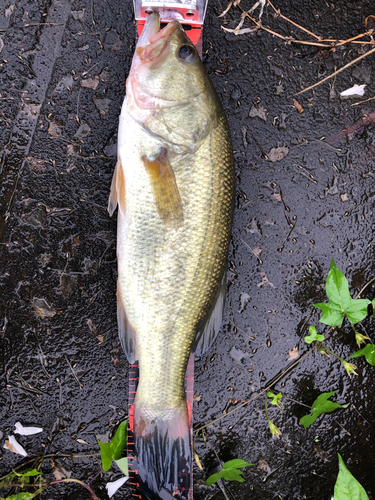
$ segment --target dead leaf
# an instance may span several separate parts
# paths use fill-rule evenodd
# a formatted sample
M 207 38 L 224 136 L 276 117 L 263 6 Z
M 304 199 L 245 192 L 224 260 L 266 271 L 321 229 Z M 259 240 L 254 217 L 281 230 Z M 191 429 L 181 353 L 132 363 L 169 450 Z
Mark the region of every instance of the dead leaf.
M 276 148 L 272 148 L 267 155 L 267 159 L 272 162 L 276 162 L 281 160 L 289 153 L 289 149 L 286 147 L 278 147 Z
M 57 313 L 53 309 L 47 302 L 44 298 L 38 299 L 40 298 L 34 298 L 33 303 L 34 312 L 41 318 L 43 319 L 47 318 L 51 318 Z
M 60 464 L 55 462 L 55 466 L 53 470 L 54 475 L 56 479 L 57 480 L 68 479 L 70 478 L 72 473 L 71 470 L 66 469 Z
M 94 90 L 98 87 L 99 81 L 99 77 L 94 77 L 96 78 L 90 78 L 81 81 L 81 86 L 85 88 L 90 88 Z
M 111 100 L 109 99 L 101 99 L 93 97 L 94 104 L 102 115 L 106 114 L 109 110 L 109 106 L 111 102 Z
M 249 112 L 249 117 L 255 118 L 256 116 L 265 122 L 267 121 L 267 118 L 268 110 L 259 106 L 252 106 Z
M 95 326 L 90 318 L 87 319 L 87 324 L 89 327 L 92 333 L 96 334 L 97 332 L 96 326 Z
M 55 122 L 51 121 L 49 123 L 48 134 L 53 138 L 57 138 L 61 136 L 62 131 L 60 125 Z
M 289 351 L 289 356 L 288 361 L 291 361 L 298 358 L 299 354 L 299 351 L 297 345 L 296 347 Z
M 258 462 L 258 466 L 257 467 L 258 469 L 267 473 L 269 473 L 271 472 L 271 468 L 268 463 L 264 458 L 260 458 Z
M 200 400 L 201 402 L 202 396 L 194 394 L 193 397 L 193 401 L 199 402 Z
M 102 335 L 98 335 L 100 336 L 97 336 L 98 341 L 99 339 L 99 344 L 103 343 L 104 339 L 104 336 Z
M 281 197 L 280 193 L 274 193 L 271 195 L 271 199 L 274 201 L 278 202 L 282 201 L 282 197 Z
M 256 285 L 259 287 L 270 286 L 271 288 L 275 288 L 275 287 L 268 279 L 265 273 L 266 272 L 260 272 L 260 273 L 262 280 L 261 282 Z
M 341 194 L 340 193 L 340 197 L 341 201 L 345 202 L 348 201 L 348 195 L 345 193 Z

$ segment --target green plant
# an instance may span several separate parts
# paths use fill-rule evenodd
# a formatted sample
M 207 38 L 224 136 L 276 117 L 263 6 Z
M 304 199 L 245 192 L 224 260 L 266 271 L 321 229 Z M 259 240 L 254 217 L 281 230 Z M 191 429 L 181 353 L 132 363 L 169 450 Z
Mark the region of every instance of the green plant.
M 334 489 L 334 495 L 333 500 L 369 500 L 366 492 L 362 486 L 354 477 L 346 467 L 344 462 L 340 454 L 338 454 L 339 464 L 339 471 L 336 483 Z
M 300 422 L 304 427 L 305 429 L 314 423 L 319 416 L 324 413 L 329 413 L 339 408 L 347 408 L 348 404 L 344 405 L 338 404 L 340 403 L 330 401 L 329 398 L 334 395 L 338 391 L 331 391 L 333 392 L 324 393 L 320 394 L 317 399 L 313 402 L 312 407 L 312 413 L 301 418 Z
M 14 471 L 1 478 L 0 484 L 0 488 L 4 489 L 12 487 L 15 488 L 33 488 L 36 490 L 32 492 L 21 492 L 8 496 L 5 498 L 0 497 L 0 500 L 30 500 L 34 498 L 50 485 L 72 482 L 77 483 L 89 491 L 92 500 L 99 500 L 89 485 L 79 480 L 71 478 L 52 480 L 43 477 L 42 472 L 36 469 L 31 470 L 21 470 L 20 472 Z
M 245 480 L 242 475 L 242 471 L 238 469 L 254 465 L 246 462 L 246 461 L 237 458 L 224 463 L 221 471 L 217 473 L 211 475 L 206 481 L 207 485 L 211 486 L 213 484 L 219 480 L 222 479 L 229 481 L 233 481 L 244 482 Z
M 122 458 L 122 453 L 125 448 L 127 444 L 127 429 L 128 421 L 126 420 L 121 422 L 112 440 L 108 443 L 104 443 L 98 440 L 99 445 L 101 454 L 102 466 L 104 471 L 108 471 L 112 464 L 112 459 L 120 469 L 125 475 L 129 475 L 127 457 Z
M 269 427 L 273 438 L 278 437 L 281 433 L 280 429 L 272 422 L 269 416 L 268 405 L 268 398 L 271 398 L 270 404 L 277 406 L 279 409 L 283 409 L 283 406 L 281 402 L 282 395 L 280 391 L 276 396 L 275 394 L 268 390 L 266 395 L 265 402 L 265 409 L 266 415 L 268 422 Z

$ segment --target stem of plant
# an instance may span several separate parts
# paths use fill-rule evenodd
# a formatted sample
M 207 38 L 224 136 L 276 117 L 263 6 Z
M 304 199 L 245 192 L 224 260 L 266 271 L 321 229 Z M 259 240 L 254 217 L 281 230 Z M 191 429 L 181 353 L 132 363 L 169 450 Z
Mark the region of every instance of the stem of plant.
M 99 499 L 89 485 L 88 485 L 77 479 L 72 478 L 70 479 L 63 479 L 50 482 L 42 483 L 42 487 L 44 488 L 49 486 L 52 485 L 69 482 L 74 482 L 79 484 L 90 492 L 90 493 L 92 500 L 99 500 Z M 17 484 L 10 484 L 9 487 L 23 488 L 26 487 L 34 487 L 37 485 L 33 484 L 23 484 L 25 485 Z

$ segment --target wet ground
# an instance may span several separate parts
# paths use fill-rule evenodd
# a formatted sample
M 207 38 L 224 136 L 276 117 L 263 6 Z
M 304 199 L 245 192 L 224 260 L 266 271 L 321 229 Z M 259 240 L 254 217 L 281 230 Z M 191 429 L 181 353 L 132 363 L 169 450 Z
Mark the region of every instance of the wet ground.
M 98 456 L 70 458 L 99 452 L 95 435 L 108 435 L 127 414 L 127 363 L 116 335 L 116 216 L 111 220 L 105 210 L 116 157 L 117 122 L 134 45 L 135 29 L 130 2 L 10 0 L 2 2 L 0 20 L 0 146 L 2 153 L 0 168 L 0 358 L 0 476 L 20 463 L 20 457 L 1 448 L 16 421 L 44 427 L 43 435 L 18 438 L 31 455 L 64 453 L 70 456 L 57 459 L 77 478 L 90 483 L 100 499 L 106 499 L 105 482 L 120 475 L 114 472 L 101 475 Z M 365 99 L 374 95 L 374 55 L 370 55 L 315 89 L 298 96 L 293 95 L 368 51 L 369 45 L 345 44 L 332 51 L 324 47 L 289 43 L 264 31 L 236 36 L 220 27 L 235 28 L 242 12 L 232 7 L 224 20 L 217 17 L 227 5 L 211 0 L 205 22 L 203 59 L 227 113 L 234 146 L 237 177 L 237 203 L 230 254 L 228 293 L 223 328 L 211 351 L 196 363 L 194 421 L 196 427 L 209 423 L 258 394 L 310 348 L 301 338 L 310 324 L 319 325 L 312 303 L 326 300 L 323 286 L 332 257 L 348 278 L 353 295 L 374 277 L 375 127 L 371 123 L 375 100 L 353 107 L 360 99 L 341 100 L 339 92 L 356 84 L 367 84 Z M 240 500 L 289 499 L 330 500 L 337 473 L 337 452 L 369 493 L 375 499 L 375 434 L 373 421 L 375 369 L 358 357 L 358 376 L 350 380 L 339 362 L 312 352 L 291 369 L 272 388 L 283 393 L 284 410 L 270 409 L 270 416 L 283 433 L 273 440 L 265 416 L 264 395 L 206 428 L 207 443 L 198 437 L 197 450 L 206 471 L 194 470 L 194 499 L 223 498 L 218 489 L 205 487 L 205 475 L 218 454 L 224 461 L 238 456 L 256 465 L 244 471 L 245 483 L 229 483 L 230 497 Z M 366 31 L 365 17 L 375 14 L 372 2 L 283 1 L 276 5 L 284 15 L 324 38 L 348 39 Z M 349 407 L 325 416 L 305 431 L 298 420 L 320 393 L 336 390 L 335 400 Z M 312 37 L 274 15 L 270 6 L 263 13 L 263 24 L 286 37 L 312 41 Z M 346 360 L 356 349 L 354 337 L 347 325 L 332 334 L 326 345 Z M 40 497 L 46 499 L 85 499 L 89 495 L 76 485 L 49 487 Z M 367 319 L 361 329 L 375 342 L 374 325 Z M 115 498 L 130 498 L 129 486 L 124 486 Z M 51 474 L 52 461 L 46 458 L 42 469 Z M 373 299 L 375 289 L 369 285 L 363 296 Z M 366 126 L 354 126 L 367 116 Z M 299 114 L 293 96 L 304 110 Z M 252 5 L 244 0 L 240 4 L 247 9 Z

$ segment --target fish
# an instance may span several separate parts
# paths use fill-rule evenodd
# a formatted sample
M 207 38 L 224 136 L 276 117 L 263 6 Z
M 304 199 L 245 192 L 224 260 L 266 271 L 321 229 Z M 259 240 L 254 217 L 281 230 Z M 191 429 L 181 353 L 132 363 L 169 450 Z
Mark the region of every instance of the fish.
M 179 498 L 191 500 L 191 482 L 192 454 L 189 409 L 183 384 L 190 353 L 201 356 L 213 343 L 221 327 L 226 288 L 226 270 L 234 207 L 234 167 L 232 145 L 225 113 L 196 49 L 176 20 L 160 29 L 160 15 L 154 11 L 148 18 L 138 41 L 126 84 L 126 94 L 119 119 L 118 140 L 118 157 L 113 176 L 108 206 L 110 216 L 118 206 L 117 235 L 118 280 L 117 285 L 117 313 L 119 336 L 129 363 L 139 362 L 139 382 L 134 403 L 133 431 L 140 486 L 143 495 L 149 499 Z

